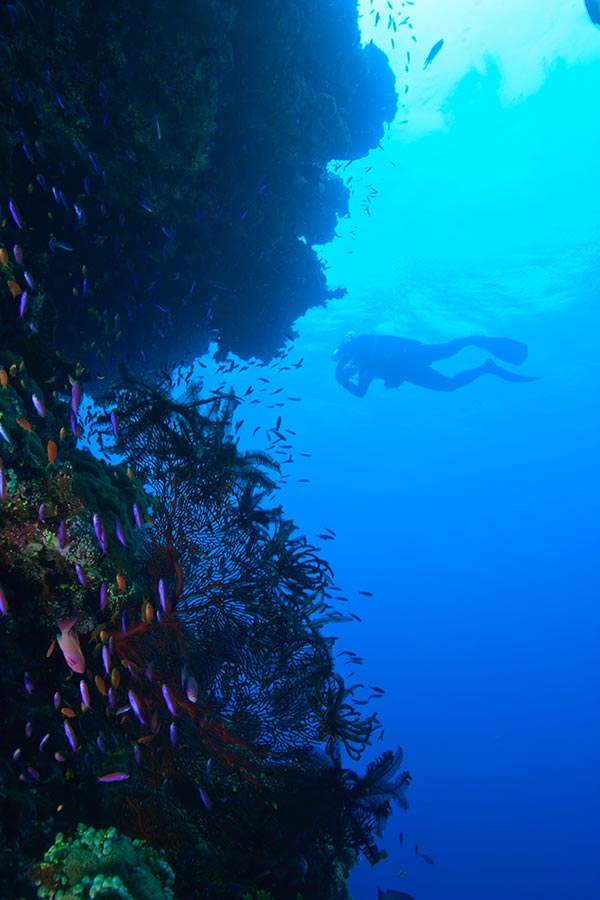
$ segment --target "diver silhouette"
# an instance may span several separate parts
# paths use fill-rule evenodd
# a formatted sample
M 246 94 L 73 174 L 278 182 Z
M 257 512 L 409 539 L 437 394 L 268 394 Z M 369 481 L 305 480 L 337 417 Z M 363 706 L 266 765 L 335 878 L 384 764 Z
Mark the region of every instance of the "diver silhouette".
M 458 338 L 439 344 L 423 344 L 417 340 L 389 335 L 367 334 L 355 335 L 349 332 L 331 358 L 338 361 L 335 373 L 336 380 L 354 396 L 364 397 L 373 379 L 381 378 L 387 387 L 399 387 L 404 381 L 433 390 L 449 392 L 456 390 L 487 374 L 493 374 L 507 381 L 522 382 L 535 381 L 535 377 L 516 374 L 499 366 L 493 359 L 489 358 L 480 366 L 449 376 L 442 374 L 431 367 L 432 363 L 451 357 L 464 348 L 470 346 L 481 348 L 503 361 L 519 365 L 527 358 L 528 350 L 526 343 L 508 338 L 490 338 L 480 335 Z

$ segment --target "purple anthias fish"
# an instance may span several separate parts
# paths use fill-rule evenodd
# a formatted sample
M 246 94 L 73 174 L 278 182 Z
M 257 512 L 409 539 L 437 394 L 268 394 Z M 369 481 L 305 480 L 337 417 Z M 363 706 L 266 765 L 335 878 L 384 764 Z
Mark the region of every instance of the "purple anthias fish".
M 89 709 L 90 705 L 90 696 L 88 687 L 85 681 L 81 680 L 79 685 L 80 689 L 80 693 L 82 702 L 82 709 L 85 710 Z
M 86 668 L 85 659 L 80 644 L 78 636 L 74 629 L 74 626 L 80 616 L 77 615 L 69 619 L 57 622 L 60 633 L 57 637 L 58 644 L 69 667 L 74 671 L 80 674 L 84 673 Z
M 199 786 L 198 789 L 200 797 L 204 806 L 210 812 L 212 809 L 212 804 L 208 796 L 201 786 Z
M 75 416 L 79 415 L 78 414 L 81 395 L 81 391 L 78 382 L 74 381 L 71 388 L 71 408 Z
M 120 522 L 117 520 L 115 520 L 115 530 L 117 538 L 123 547 L 127 547 L 127 543 Z
M 17 226 L 20 230 L 24 230 L 24 224 L 17 206 L 11 199 L 8 203 L 9 210 L 14 221 Z
M 69 722 L 65 721 L 64 724 L 64 731 L 70 746 L 73 751 L 77 751 L 78 747 L 74 731 Z
M 166 684 L 163 684 L 161 689 L 166 704 L 168 708 L 171 715 L 176 715 L 176 710 L 174 700 L 171 692 L 169 688 Z
M 128 697 L 130 705 L 139 721 L 141 725 L 146 725 L 137 695 L 131 690 L 128 693 Z
M 157 586 L 160 604 L 163 611 L 168 612 L 168 603 L 167 599 L 166 590 L 162 577 L 158 582 Z
M 123 781 L 129 779 L 129 774 L 122 772 L 114 772 L 98 777 L 97 780 L 100 783 L 110 783 Z

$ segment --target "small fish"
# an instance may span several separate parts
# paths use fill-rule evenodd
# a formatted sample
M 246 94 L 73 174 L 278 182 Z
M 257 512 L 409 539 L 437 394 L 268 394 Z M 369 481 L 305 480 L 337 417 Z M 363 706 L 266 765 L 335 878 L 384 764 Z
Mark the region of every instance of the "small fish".
M 427 68 L 440 51 L 444 43 L 443 39 L 439 39 L 432 47 L 425 61 L 423 67 L 423 71 Z
M 29 672 L 26 671 L 24 674 L 24 685 L 26 690 L 28 694 L 32 694 L 34 689 L 34 685 Z
M 186 694 L 189 701 L 193 703 L 198 703 L 199 689 L 198 684 L 196 680 L 192 675 L 187 679 L 186 686 Z
M 4 440 L 7 444 L 12 445 L 12 441 L 8 433 L 2 424 L 0 422 L 0 435 Z
M 158 582 L 157 588 L 161 607 L 164 612 L 168 612 L 168 601 L 165 586 L 162 577 Z
M 7 279 L 7 285 L 12 295 L 15 299 L 22 294 L 22 289 L 19 283 L 11 279 Z
M 430 856 L 426 854 L 422 853 L 421 858 L 429 865 L 433 865 L 435 864 L 435 860 Z
M 116 439 L 118 436 L 118 422 L 116 413 L 113 409 L 110 414 L 110 421 L 114 436 Z
M 69 667 L 78 674 L 82 674 L 85 670 L 85 659 L 82 651 L 77 633 L 74 629 L 74 626 L 80 616 L 76 615 L 68 620 L 57 621 L 57 625 L 59 629 L 60 633 L 57 637 L 58 644 Z
M 86 586 L 87 582 L 84 570 L 82 569 L 81 565 L 76 563 L 74 566 L 76 576 L 81 585 L 84 587 Z
M 24 430 L 29 433 L 33 432 L 33 427 L 27 419 L 21 418 L 16 418 L 16 424 Z
M 128 697 L 130 705 L 139 721 L 142 726 L 146 724 L 145 720 L 143 716 L 139 700 L 136 694 L 131 690 L 128 693 Z
M 31 396 L 32 403 L 36 411 L 41 418 L 44 418 L 46 414 L 46 410 L 43 402 L 39 396 L 34 393 Z
M 174 700 L 171 692 L 169 688 L 166 684 L 163 684 L 161 688 L 164 699 L 169 711 L 173 717 L 176 713 L 176 710 Z
M 0 585 L 0 612 L 4 615 L 8 615 L 9 607 L 4 590 Z
M 212 809 L 212 804 L 208 796 L 201 786 L 199 786 L 198 789 L 201 800 L 206 809 L 210 812 Z
M 100 604 L 100 610 L 103 611 L 106 605 L 107 595 L 107 586 L 105 582 L 102 582 L 100 586 L 99 596 Z
M 78 414 L 79 407 L 81 396 L 80 386 L 77 381 L 73 381 L 71 388 L 71 408 L 75 416 L 79 415 Z
M 90 705 L 90 699 L 89 690 L 87 684 L 84 680 L 81 680 L 79 686 L 82 703 L 82 711 L 89 709 Z
M 65 734 L 70 745 L 73 751 L 76 751 L 78 748 L 76 737 L 72 727 L 68 721 L 64 721 L 64 728 Z
M 115 520 L 115 531 L 117 538 L 123 547 L 127 548 L 127 543 L 120 522 L 117 520 Z
M 120 782 L 129 779 L 129 774 L 122 772 L 114 772 L 98 777 L 97 780 L 100 783 L 107 783 Z
M 137 503 L 133 503 L 132 509 L 135 522 L 138 528 L 141 529 L 143 528 L 143 518 L 141 510 Z
M 23 230 L 25 226 L 17 206 L 16 205 L 13 200 L 9 200 L 8 203 L 9 210 L 14 221 L 17 226 L 20 230 Z
M 48 465 L 53 465 L 57 457 L 58 447 L 54 440 L 50 439 L 47 443 L 47 451 Z

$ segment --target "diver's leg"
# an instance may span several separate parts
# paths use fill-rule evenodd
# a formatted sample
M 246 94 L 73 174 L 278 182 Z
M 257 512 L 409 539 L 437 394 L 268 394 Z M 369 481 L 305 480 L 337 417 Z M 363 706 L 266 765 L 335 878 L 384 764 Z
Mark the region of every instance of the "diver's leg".
M 478 346 L 482 336 L 475 335 L 463 338 L 457 338 L 447 342 L 438 344 L 422 345 L 410 353 L 415 356 L 428 365 L 436 361 L 446 359 L 456 354 L 468 346 Z
M 420 369 L 415 369 L 405 374 L 405 380 L 419 386 L 438 391 L 451 392 L 463 387 L 486 374 L 494 374 L 506 380 L 518 382 L 534 381 L 536 377 L 518 375 L 502 368 L 489 358 L 485 363 L 475 368 L 458 373 L 453 376 L 446 376 L 429 367 L 424 367 Z

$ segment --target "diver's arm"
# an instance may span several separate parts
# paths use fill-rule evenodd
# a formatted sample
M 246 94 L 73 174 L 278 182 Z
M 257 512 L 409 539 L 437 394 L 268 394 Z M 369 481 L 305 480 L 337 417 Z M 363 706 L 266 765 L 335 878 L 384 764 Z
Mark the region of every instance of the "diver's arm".
M 352 362 L 347 360 L 338 362 L 335 373 L 336 380 L 347 390 L 355 396 L 364 397 L 372 379 L 364 373 Z M 358 379 L 356 384 L 351 380 L 358 372 Z

